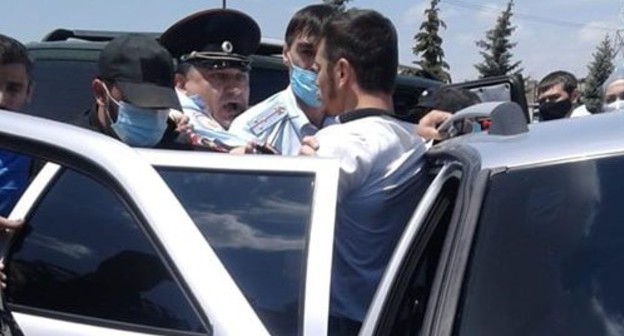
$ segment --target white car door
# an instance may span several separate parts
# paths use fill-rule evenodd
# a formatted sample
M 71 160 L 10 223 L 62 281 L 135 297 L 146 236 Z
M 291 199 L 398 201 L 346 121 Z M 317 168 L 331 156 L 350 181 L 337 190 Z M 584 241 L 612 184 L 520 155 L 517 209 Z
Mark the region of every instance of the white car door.
M 141 150 L 141 154 L 156 168 L 190 215 L 262 320 L 270 333 L 276 335 L 325 335 L 327 332 L 333 239 L 339 162 L 329 159 L 264 155 L 234 155 L 183 151 Z
M 65 335 L 206 335 L 267 335 L 266 329 L 220 260 L 174 195 L 158 174 L 134 149 L 105 136 L 71 126 L 15 113 L 0 111 L 0 148 L 54 163 L 47 165 L 30 185 L 11 213 L 10 218 L 26 218 L 27 225 L 15 238 L 8 263 L 9 285 L 6 295 L 18 323 L 26 335 L 49 335 L 53 333 Z M 2 243 L 7 244 L 8 239 L 5 235 Z

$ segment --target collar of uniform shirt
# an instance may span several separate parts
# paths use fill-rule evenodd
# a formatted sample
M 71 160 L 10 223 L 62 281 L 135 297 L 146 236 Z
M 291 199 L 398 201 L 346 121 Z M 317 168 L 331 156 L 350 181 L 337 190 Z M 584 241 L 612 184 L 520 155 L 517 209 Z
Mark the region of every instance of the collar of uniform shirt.
M 359 119 L 372 116 L 388 116 L 402 121 L 406 121 L 412 123 L 408 117 L 397 115 L 389 111 L 385 111 L 380 109 L 374 108 L 364 108 L 342 113 L 338 118 L 339 123 L 345 123 Z

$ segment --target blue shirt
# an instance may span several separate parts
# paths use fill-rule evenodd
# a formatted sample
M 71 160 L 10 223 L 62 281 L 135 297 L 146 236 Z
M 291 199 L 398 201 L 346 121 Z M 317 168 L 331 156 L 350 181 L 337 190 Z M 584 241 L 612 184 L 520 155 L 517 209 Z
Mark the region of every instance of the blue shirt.
M 23 192 L 28 182 L 32 159 L 29 157 L 17 154 L 13 152 L 1 150 L 0 153 L 0 216 L 7 217 Z
M 262 143 L 268 144 L 279 151 L 282 155 L 298 155 L 303 137 L 313 135 L 318 131 L 317 127 L 311 124 L 304 112 L 299 107 L 293 92 L 290 86 L 284 90 L 277 93 L 249 109 L 236 118 L 231 125 L 229 131 L 247 140 L 258 140 Z

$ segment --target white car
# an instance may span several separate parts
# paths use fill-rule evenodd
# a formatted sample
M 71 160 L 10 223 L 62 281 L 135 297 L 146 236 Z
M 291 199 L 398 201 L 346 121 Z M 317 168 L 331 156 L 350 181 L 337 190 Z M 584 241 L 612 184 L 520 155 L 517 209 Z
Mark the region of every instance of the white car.
M 0 144 L 4 148 L 49 161 L 31 183 L 11 214 L 10 218 L 25 218 L 28 224 L 11 250 L 7 296 L 19 325 L 27 335 L 49 335 L 53 331 L 61 335 L 142 335 L 147 334 L 206 335 L 237 335 L 290 334 L 321 335 L 326 333 L 329 301 L 329 289 L 338 170 L 334 160 L 265 156 L 234 156 L 201 152 L 133 149 L 109 137 L 68 125 L 2 110 L 0 114 Z

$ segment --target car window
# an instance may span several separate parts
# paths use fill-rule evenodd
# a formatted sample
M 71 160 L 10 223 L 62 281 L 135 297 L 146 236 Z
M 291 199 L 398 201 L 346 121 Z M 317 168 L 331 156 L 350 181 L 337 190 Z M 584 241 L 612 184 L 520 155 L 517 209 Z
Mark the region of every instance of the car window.
M 260 66 L 258 61 L 257 62 L 252 63 L 252 69 L 250 73 L 250 91 L 249 106 L 253 106 L 274 94 L 286 88 L 289 84 L 288 71 L 286 67 L 284 66 L 276 68 L 269 67 L 265 68 Z
M 223 172 L 198 171 L 190 169 L 158 168 L 163 177 L 195 222 L 271 333 L 282 335 L 296 335 L 302 322 L 302 314 L 308 235 L 311 218 L 311 206 L 313 195 L 314 175 L 310 173 Z
M 459 181 L 455 176 L 445 182 L 424 221 L 421 230 L 421 239 L 415 239 L 406 256 L 405 261 L 395 281 L 395 287 L 391 295 L 392 301 L 387 305 L 385 314 L 390 320 L 389 335 L 419 335 L 437 269 L 454 208 L 459 186 Z
M 624 332 L 624 252 L 624 208 L 622 204 L 624 193 L 624 157 L 610 157 L 521 169 L 495 175 L 491 179 L 480 217 L 456 321 L 455 335 L 615 335 Z
M 13 247 L 9 267 L 9 281 L 8 300 L 21 309 L 45 310 L 55 318 L 65 319 L 67 313 L 93 324 L 99 324 L 101 320 L 119 322 L 178 331 L 205 331 L 203 326 L 139 224 L 134 212 L 108 188 L 88 177 L 72 170 L 63 170 L 40 200 L 27 220 L 28 225 L 23 238 L 17 240 Z
M 27 110 L 29 114 L 59 121 L 72 122 L 81 116 L 94 102 L 93 95 L 91 91 L 91 83 L 97 72 L 97 65 L 96 61 L 60 60 L 41 59 L 36 61 L 36 65 L 33 70 L 33 77 L 35 84 L 35 92 L 32 102 Z

